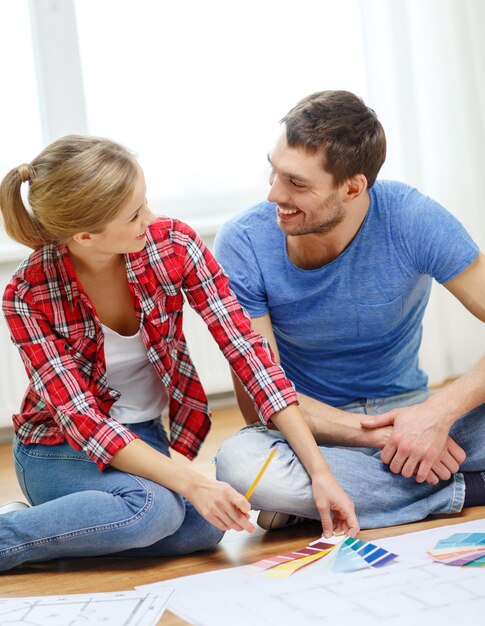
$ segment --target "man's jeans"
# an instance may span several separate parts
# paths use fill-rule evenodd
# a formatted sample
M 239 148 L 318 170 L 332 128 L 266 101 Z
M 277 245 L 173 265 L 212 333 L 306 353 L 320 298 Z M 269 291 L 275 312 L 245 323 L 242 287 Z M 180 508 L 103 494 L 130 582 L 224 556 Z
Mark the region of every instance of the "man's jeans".
M 392 473 L 380 459 L 380 451 L 376 449 L 333 446 L 320 446 L 321 453 L 343 488 L 353 501 L 361 527 L 368 528 L 395 525 L 421 520 L 431 514 L 447 514 L 461 511 L 464 501 L 464 478 L 460 472 L 447 481 L 441 481 L 437 485 L 419 484 L 412 478 L 406 478 Z M 217 455 L 217 478 L 228 482 L 243 494 L 248 489 L 272 448 L 276 446 L 278 451 L 251 498 L 253 508 L 278 511 L 314 519 L 320 519 L 314 503 L 309 476 L 280 432 L 258 425 L 251 425 L 243 429 L 223 444 Z M 464 471 L 485 470 L 485 404 L 458 419 L 449 434 L 468 454 L 460 469 Z M 430 393 L 423 390 L 380 399 L 361 400 L 339 408 L 353 413 L 368 414 L 380 414 L 395 408 L 422 402 Z
M 26 445 L 14 440 L 14 457 L 17 476 L 24 494 L 34 507 L 0 515 L 0 570 L 7 570 L 21 563 L 67 557 L 88 557 L 97 555 L 159 557 L 183 554 L 214 547 L 224 534 L 209 523 L 197 513 L 193 506 L 179 495 L 149 480 L 125 473 L 109 467 L 103 472 L 82 452 L 76 451 L 66 443 L 52 446 L 38 444 Z M 148 444 L 168 456 L 168 440 L 159 419 L 128 426 Z

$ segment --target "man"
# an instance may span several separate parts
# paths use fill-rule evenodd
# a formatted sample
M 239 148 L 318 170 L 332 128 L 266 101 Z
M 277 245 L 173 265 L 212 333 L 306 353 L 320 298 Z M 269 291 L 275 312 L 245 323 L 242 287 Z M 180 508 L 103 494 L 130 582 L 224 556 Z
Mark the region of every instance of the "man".
M 375 180 L 386 156 L 385 133 L 374 112 L 357 97 L 346 91 L 323 91 L 303 99 L 282 119 L 283 131 L 269 157 L 272 170 L 268 200 L 226 222 L 216 239 L 216 255 L 229 274 L 232 288 L 252 318 L 253 327 L 266 338 L 298 391 L 301 407 L 325 458 L 352 500 L 363 528 L 412 522 L 433 513 L 455 513 L 464 507 L 485 503 L 485 410 L 485 358 L 458 380 L 430 395 L 425 374 L 417 365 L 423 318 L 433 278 L 444 285 L 474 315 L 485 322 L 485 259 L 461 224 L 441 206 L 405 184 Z M 278 444 L 278 453 L 252 499 L 253 507 L 263 509 L 258 522 L 264 527 L 276 527 L 292 521 L 289 515 L 317 518 L 308 478 L 279 432 L 255 424 L 244 429 L 223 445 L 217 459 L 217 475 L 244 492 L 271 447 Z M 258 419 L 238 379 L 234 379 L 237 398 L 247 424 Z

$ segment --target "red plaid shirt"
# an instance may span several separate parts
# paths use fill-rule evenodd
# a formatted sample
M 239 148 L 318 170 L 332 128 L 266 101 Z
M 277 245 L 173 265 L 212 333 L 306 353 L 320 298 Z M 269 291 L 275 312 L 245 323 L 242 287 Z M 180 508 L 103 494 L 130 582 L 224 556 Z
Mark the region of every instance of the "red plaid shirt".
M 276 412 L 297 401 L 294 389 L 281 368 L 273 363 L 267 343 L 251 329 L 249 318 L 229 288 L 227 277 L 203 242 L 189 226 L 168 218 L 159 218 L 149 229 L 146 245 L 142 252 L 125 255 L 128 280 L 148 357 L 170 394 L 169 410 L 171 447 L 190 458 L 195 457 L 210 427 L 210 416 L 206 397 L 189 354 L 182 330 L 183 293 L 192 307 L 201 315 L 219 346 L 255 403 L 263 424 Z M 19 413 L 13 416 L 16 434 L 21 442 L 53 445 L 67 440 L 73 448 L 84 451 L 103 470 L 116 452 L 136 437 L 130 430 L 109 416 L 110 408 L 121 394 L 107 385 L 103 330 L 90 301 L 79 284 L 66 246 L 52 244 L 33 252 L 19 268 L 5 290 L 3 308 L 13 341 L 20 351 L 30 382 Z

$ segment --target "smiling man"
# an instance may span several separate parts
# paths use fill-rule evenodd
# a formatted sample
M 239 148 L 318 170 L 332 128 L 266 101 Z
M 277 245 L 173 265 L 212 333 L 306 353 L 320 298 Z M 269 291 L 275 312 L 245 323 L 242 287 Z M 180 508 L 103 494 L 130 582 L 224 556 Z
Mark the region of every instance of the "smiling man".
M 282 119 L 282 134 L 268 157 L 271 167 L 269 199 L 225 223 L 216 240 L 216 254 L 229 275 L 232 288 L 252 318 L 253 327 L 266 338 L 297 390 L 302 408 L 323 455 L 355 504 L 361 527 L 383 526 L 419 520 L 431 513 L 455 513 L 464 507 L 485 503 L 485 387 L 485 359 L 453 383 L 431 395 L 427 387 L 427 377 L 417 364 L 423 318 L 433 279 L 444 285 L 474 315 L 485 322 L 485 259 L 463 226 L 444 208 L 415 189 L 399 182 L 375 180 L 387 154 L 385 133 L 374 111 L 355 95 L 344 91 L 323 91 L 304 98 Z M 295 516 L 318 518 L 308 477 L 279 431 L 255 424 L 257 417 L 238 379 L 233 379 L 240 408 L 248 426 L 222 446 L 217 459 L 217 475 L 244 493 L 271 447 L 278 445 L 278 454 L 251 502 L 263 511 L 258 520 L 263 527 L 277 527 L 295 520 Z

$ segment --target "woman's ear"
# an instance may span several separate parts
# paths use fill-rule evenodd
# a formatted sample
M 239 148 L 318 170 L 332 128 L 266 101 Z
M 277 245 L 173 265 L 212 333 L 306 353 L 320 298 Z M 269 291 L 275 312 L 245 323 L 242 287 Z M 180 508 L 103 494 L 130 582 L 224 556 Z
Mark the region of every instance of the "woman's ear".
M 93 243 L 94 242 L 94 238 L 92 234 L 87 232 L 79 232 L 81 233 L 77 233 L 72 236 L 72 240 L 74 241 L 78 244 L 86 247 L 90 247 Z

